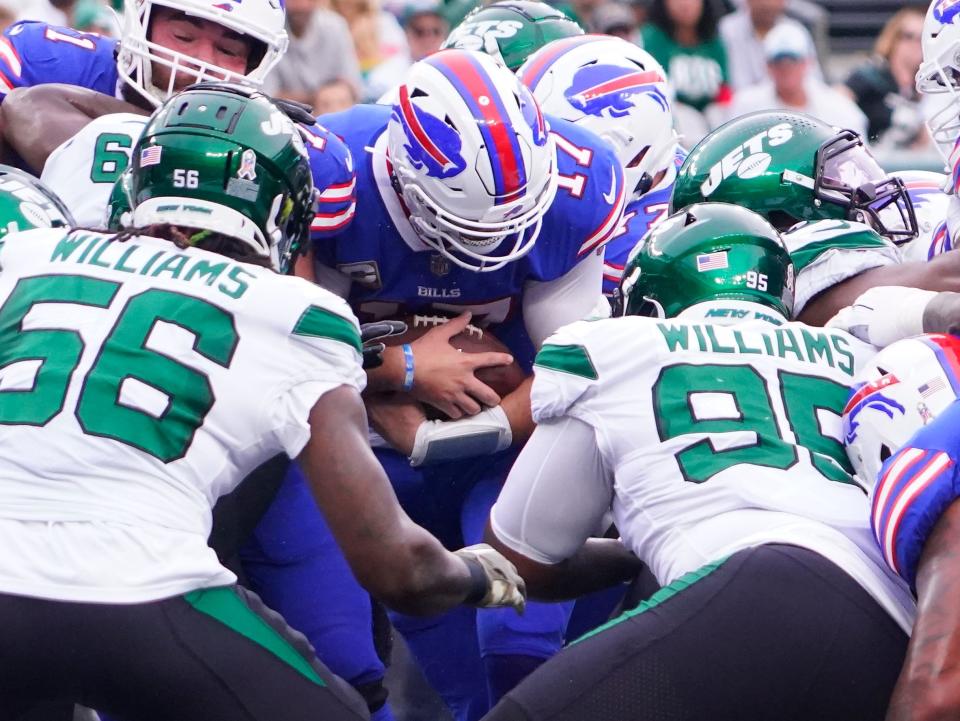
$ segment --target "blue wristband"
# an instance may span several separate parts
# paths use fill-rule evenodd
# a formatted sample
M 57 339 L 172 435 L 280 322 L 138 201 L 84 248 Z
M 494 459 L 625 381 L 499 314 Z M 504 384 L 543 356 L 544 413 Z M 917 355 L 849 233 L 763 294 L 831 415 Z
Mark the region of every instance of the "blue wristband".
M 404 356 L 405 366 L 405 373 L 402 386 L 402 389 L 407 392 L 412 391 L 414 380 L 414 357 L 411 345 L 409 344 L 403 344 L 402 348 Z

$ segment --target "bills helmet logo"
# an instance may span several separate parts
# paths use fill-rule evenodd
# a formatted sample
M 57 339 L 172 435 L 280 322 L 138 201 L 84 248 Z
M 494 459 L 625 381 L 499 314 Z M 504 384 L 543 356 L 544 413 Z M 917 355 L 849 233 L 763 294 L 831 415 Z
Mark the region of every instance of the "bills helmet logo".
M 462 140 L 458 132 L 444 121 L 412 103 L 409 96 L 408 88 L 404 85 L 400 89 L 399 103 L 393 108 L 394 118 L 403 129 L 407 142 L 404 147 L 413 166 L 418 169 L 425 169 L 428 176 L 443 179 L 459 175 L 466 167 L 466 162 L 461 154 Z
M 222 10 L 226 12 L 232 12 L 235 7 L 242 4 L 243 0 L 227 0 L 229 1 L 213 3 L 213 7 L 216 9 Z
M 856 440 L 859 423 L 856 419 L 863 410 L 870 409 L 881 412 L 892 420 L 896 412 L 904 416 L 905 408 L 900 403 L 880 392 L 884 388 L 900 382 L 893 374 L 888 374 L 875 381 L 868 383 L 862 383 L 856 387 L 843 412 L 843 429 L 845 444 L 851 444 Z
M 933 9 L 933 15 L 936 20 L 944 24 L 951 24 L 960 12 L 960 0 L 937 0 Z
M 520 85 L 518 93 L 521 111 L 524 119 L 533 131 L 533 139 L 536 146 L 541 147 L 547 142 L 547 128 L 545 120 L 539 105 L 526 87 Z
M 632 70 L 621 66 L 600 64 L 583 67 L 574 75 L 572 84 L 565 92 L 566 99 L 574 107 L 587 114 L 599 116 L 608 108 L 612 117 L 622 117 L 628 114 L 635 105 L 636 96 L 644 95 L 654 100 L 665 113 L 669 108 L 668 100 L 659 86 L 666 81 L 657 71 Z

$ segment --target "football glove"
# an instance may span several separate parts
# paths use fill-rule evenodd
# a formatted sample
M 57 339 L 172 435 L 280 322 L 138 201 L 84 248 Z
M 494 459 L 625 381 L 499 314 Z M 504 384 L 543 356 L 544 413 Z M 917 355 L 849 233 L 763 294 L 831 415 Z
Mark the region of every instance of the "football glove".
M 480 543 L 453 552 L 474 568 L 479 566 L 487 580 L 486 594 L 481 598 L 468 600 L 473 605 L 484 608 L 512 606 L 520 615 L 524 612 L 526 592 L 524 580 L 518 573 L 514 565 L 500 553 L 487 544 Z
M 362 324 L 360 328 L 362 345 L 363 365 L 364 370 L 376 368 L 382 364 L 383 360 L 382 356 L 385 346 L 380 340 L 384 338 L 405 333 L 408 326 L 402 321 L 386 320 Z

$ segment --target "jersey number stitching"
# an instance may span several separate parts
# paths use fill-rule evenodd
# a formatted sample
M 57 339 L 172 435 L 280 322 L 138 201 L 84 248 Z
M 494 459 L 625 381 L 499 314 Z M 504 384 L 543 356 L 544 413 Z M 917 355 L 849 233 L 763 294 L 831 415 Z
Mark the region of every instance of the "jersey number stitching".
M 86 434 L 110 438 L 141 450 L 167 464 L 184 456 L 215 401 L 208 375 L 147 346 L 148 339 L 158 321 L 179 326 L 194 336 L 193 351 L 221 367 L 228 368 L 239 340 L 232 314 L 204 300 L 172 291 L 151 288 L 128 299 L 82 382 L 75 410 L 76 419 Z M 61 328 L 23 329 L 23 321 L 35 304 L 64 303 L 107 309 L 112 305 L 120 283 L 78 275 L 51 275 L 22 278 L 0 309 L 0 369 L 9 372 L 15 363 L 39 363 L 30 389 L 0 388 L 0 424 L 44 426 L 63 411 L 71 379 L 86 344 L 77 330 Z M 122 403 L 123 386 L 129 380 L 148 386 L 167 397 L 166 407 L 157 415 Z

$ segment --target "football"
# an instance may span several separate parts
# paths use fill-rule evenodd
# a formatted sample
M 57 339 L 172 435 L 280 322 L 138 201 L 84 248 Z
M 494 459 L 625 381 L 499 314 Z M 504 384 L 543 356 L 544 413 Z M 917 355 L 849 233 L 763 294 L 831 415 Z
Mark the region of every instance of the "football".
M 511 365 L 479 368 L 475 372 L 476 378 L 486 384 L 502 398 L 517 388 L 527 376 L 515 360 Z M 465 330 L 449 339 L 452 346 L 465 353 L 497 352 L 510 353 L 509 349 L 488 330 L 469 325 Z M 384 345 L 393 346 L 414 342 L 431 329 L 448 322 L 449 318 L 436 315 L 413 315 L 401 318 L 407 325 L 408 329 L 405 333 L 383 339 Z

